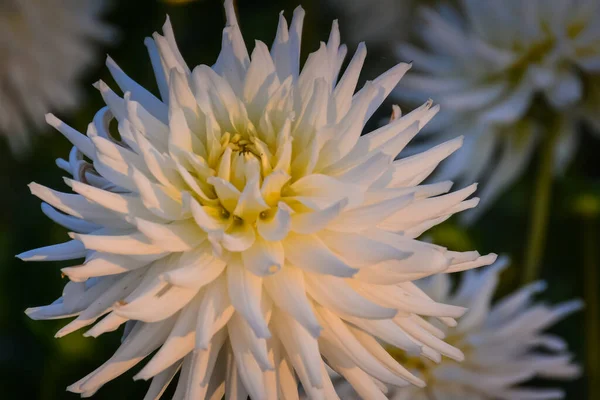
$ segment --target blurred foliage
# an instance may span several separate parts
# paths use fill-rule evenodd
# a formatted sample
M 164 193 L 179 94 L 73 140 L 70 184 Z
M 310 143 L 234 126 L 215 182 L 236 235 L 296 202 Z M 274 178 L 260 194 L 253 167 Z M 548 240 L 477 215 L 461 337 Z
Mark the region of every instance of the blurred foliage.
M 65 263 L 26 264 L 14 258 L 15 254 L 29 249 L 67 240 L 66 231 L 52 223 L 40 212 L 39 201 L 28 193 L 27 184 L 32 181 L 65 190 L 61 172 L 54 165 L 55 158 L 67 157 L 71 145 L 56 132 L 49 130 L 36 139 L 31 154 L 20 159 L 13 159 L 5 143 L 0 144 L 0 167 L 4 173 L 0 175 L 0 286 L 0 391 L 2 399 L 76 399 L 77 395 L 64 392 L 65 388 L 94 369 L 110 357 L 119 344 L 120 334 L 105 334 L 98 339 L 84 338 L 79 331 L 61 339 L 54 339 L 54 334 L 66 321 L 30 321 L 23 312 L 28 307 L 51 303 L 59 296 L 66 281 L 61 276 L 60 269 Z M 589 229 L 598 229 L 597 218 L 600 211 L 600 170 L 597 156 L 600 152 L 600 142 L 585 134 L 577 158 L 569 170 L 555 182 L 551 203 L 550 227 L 542 274 L 550 285 L 543 298 L 550 303 L 583 296 L 583 240 Z M 218 53 L 224 20 L 221 0 L 206 0 L 176 4 L 156 0 L 131 0 L 118 2 L 107 19 L 121 30 L 121 41 L 117 46 L 105 49 L 128 74 L 150 89 L 156 91 L 143 39 L 161 27 L 166 14 L 170 15 L 181 50 L 190 65 L 214 62 Z M 427 236 L 437 243 L 456 250 L 477 249 L 483 254 L 491 251 L 512 256 L 512 267 L 504 273 L 498 297 L 514 289 L 523 254 L 535 168 L 531 167 L 526 175 L 521 178 L 476 225 L 466 230 L 453 219 L 429 232 Z M 256 38 L 270 44 L 274 38 L 279 10 L 283 10 L 289 18 L 298 0 L 238 0 L 240 22 L 249 48 Z M 317 49 L 320 41 L 327 39 L 331 20 L 337 16 L 317 0 L 304 0 L 301 5 L 307 10 L 303 40 L 304 55 Z M 74 127 L 84 130 L 96 111 L 103 105 L 100 96 L 90 85 L 99 78 L 113 84 L 100 59 L 95 69 L 90 70 L 84 84 L 89 89 L 87 100 L 76 115 L 61 116 Z M 134 371 L 108 384 L 96 394 L 95 399 L 142 399 L 148 383 L 131 381 Z M 584 313 L 579 313 L 556 325 L 552 330 L 566 338 L 580 363 L 584 363 L 585 327 Z M 363 78 L 370 79 L 393 64 L 393 57 L 376 50 L 369 53 Z M 572 400 L 586 397 L 584 379 L 562 385 Z M 392 106 L 387 103 L 372 124 L 389 115 Z M 342 31 L 353 28 L 340 19 Z

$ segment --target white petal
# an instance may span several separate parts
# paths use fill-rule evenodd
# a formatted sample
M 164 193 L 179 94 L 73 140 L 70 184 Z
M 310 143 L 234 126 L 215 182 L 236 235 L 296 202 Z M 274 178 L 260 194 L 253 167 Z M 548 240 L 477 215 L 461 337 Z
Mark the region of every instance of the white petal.
M 302 31 L 302 27 L 305 13 L 302 7 L 298 7 L 294 10 L 292 22 L 287 33 L 287 23 L 281 14 L 276 38 L 271 52 L 279 77 L 281 81 L 285 80 L 288 76 L 292 76 L 295 81 L 299 74 L 300 50 Z
M 268 355 L 266 340 L 263 338 L 257 338 L 254 333 L 245 320 L 239 313 L 234 313 L 227 326 L 231 342 L 235 343 L 239 346 L 243 346 L 251 352 L 259 366 L 263 371 L 272 370 L 274 367 L 271 362 Z
M 262 279 L 248 271 L 244 267 L 239 257 L 234 257 L 228 262 L 227 273 L 228 290 L 231 301 L 237 312 L 241 314 L 252 328 L 258 338 L 269 338 L 271 335 L 261 310 L 262 284 Z
M 199 245 L 205 240 L 206 236 L 204 232 L 196 225 L 194 221 L 189 219 L 184 221 L 179 221 L 168 224 L 160 224 L 138 218 L 135 220 L 137 228 L 156 245 L 166 251 L 174 252 L 187 251 L 191 250 Z
M 68 185 L 77 193 L 94 203 L 95 203 L 124 216 L 137 216 L 148 219 L 153 221 L 158 220 L 157 216 L 147 210 L 144 204 L 139 197 L 129 194 L 115 193 L 107 190 L 103 190 L 88 184 L 73 180 L 65 180 Z
M 396 246 L 374 238 L 356 233 L 346 233 L 324 230 L 317 235 L 328 248 L 340 255 L 350 265 L 357 267 L 369 266 L 390 260 L 402 260 L 409 257 L 411 253 L 401 250 Z
M 84 281 L 90 278 L 118 274 L 143 267 L 164 256 L 164 254 L 153 255 L 146 257 L 133 258 L 128 256 L 95 252 L 87 257 L 83 265 L 63 268 L 60 270 L 73 281 Z
M 151 93 L 128 76 L 115 62 L 109 55 L 106 60 L 106 64 L 112 76 L 123 92 L 130 92 L 132 99 L 140 103 L 151 113 L 157 116 L 162 120 L 167 120 L 167 107 Z
M 267 210 L 269 207 L 263 198 L 260 189 L 258 180 L 256 179 L 247 182 L 245 187 L 239 198 L 233 214 L 249 221 L 255 220 L 261 212 Z
M 56 261 L 69 260 L 86 257 L 87 251 L 85 247 L 80 241 L 72 240 L 67 242 L 59 244 L 44 247 L 28 251 L 27 251 L 16 256 L 24 261 Z
M 254 227 L 250 223 L 243 220 L 234 220 L 233 222 L 226 232 L 221 236 L 221 242 L 224 248 L 233 252 L 242 252 L 250 248 L 253 244 L 255 242 L 256 236 Z
M 322 306 L 332 310 L 339 315 L 355 316 L 360 318 L 375 319 L 388 319 L 393 317 L 396 313 L 395 309 L 383 307 L 363 297 L 359 294 L 346 282 L 341 278 L 330 276 L 325 276 L 306 273 L 307 292 Z
M 287 265 L 279 272 L 264 279 L 263 283 L 267 292 L 277 306 L 289 314 L 296 320 L 309 332 L 316 338 L 321 332 L 321 328 L 314 314 L 312 307 L 307 298 L 303 273 L 297 268 Z
M 145 366 L 135 375 L 134 379 L 142 379 L 146 380 L 155 376 L 174 364 L 192 351 L 194 347 L 195 334 L 194 329 L 195 328 L 196 316 L 199 306 L 199 299 L 194 299 L 177 317 L 175 324 L 164 343 L 159 350 Z
M 152 295 L 141 296 L 129 302 L 117 303 L 115 306 L 114 312 L 118 315 L 129 319 L 147 322 L 159 322 L 173 315 L 186 306 L 197 293 L 197 289 L 191 289 L 175 286 L 165 286 L 159 293 Z
M 177 373 L 181 367 L 181 363 L 176 363 L 171 366 L 153 378 L 149 388 L 143 400 L 159 400 L 166 390 L 168 386 Z
M 71 234 L 73 238 L 83 243 L 86 249 L 94 250 L 106 253 L 128 255 L 155 255 L 163 253 L 165 251 L 151 243 L 145 236 L 140 233 L 134 233 L 129 235 L 93 235 Z
M 279 312 L 273 315 L 273 326 L 291 359 L 291 361 L 295 366 L 301 364 L 306 371 L 309 380 L 312 386 L 321 387 L 322 383 L 321 367 L 322 361 L 317 340 L 312 336 L 294 319 L 284 313 Z
M 412 156 L 398 160 L 393 163 L 394 170 L 392 181 L 386 186 L 391 187 L 398 187 L 413 186 L 419 183 L 427 177 L 435 168 L 440 162 L 462 146 L 463 137 L 459 137 L 432 148 L 425 152 Z
M 122 221 L 122 218 L 100 206 L 89 201 L 80 195 L 63 193 L 56 191 L 35 183 L 31 183 L 29 187 L 32 194 L 61 211 L 69 215 L 104 226 L 125 227 L 130 225 Z
M 152 324 L 136 324 L 136 327 L 119 348 L 113 357 L 95 371 L 90 374 L 79 381 L 68 387 L 69 391 L 82 394 L 93 393 L 105 383 L 127 371 L 148 355 L 160 345 L 165 340 L 174 321 L 163 321 L 163 322 Z
M 45 117 L 47 123 L 59 131 L 80 151 L 85 155 L 93 161 L 95 157 L 95 150 L 93 145 L 90 139 L 84 135 L 63 122 L 51 113 L 47 113 Z
M 348 112 L 352 101 L 352 97 L 358 81 L 359 75 L 365 60 L 367 51 L 365 45 L 362 41 L 358 46 L 356 51 L 338 84 L 335 89 L 334 96 L 336 107 L 336 115 L 338 116 L 338 120 Z
M 242 253 L 242 258 L 244 265 L 244 267 L 256 275 L 261 276 L 275 274 L 283 268 L 284 260 L 284 250 L 281 242 L 273 242 L 264 240 L 261 236 L 257 237 L 252 246 L 243 252 Z
M 326 227 L 331 230 L 343 232 L 359 232 L 377 225 L 384 220 L 410 205 L 414 199 L 414 194 L 402 194 L 396 197 L 376 203 L 359 207 L 343 212 Z
M 101 229 L 101 226 L 78 218 L 63 214 L 58 211 L 47 203 L 42 203 L 41 206 L 42 211 L 45 215 L 56 223 L 66 228 L 71 231 L 74 231 L 80 233 L 89 233 Z
M 286 172 L 279 170 L 280 171 L 275 171 L 267 176 L 264 180 L 261 188 L 261 192 L 262 196 L 267 204 L 271 206 L 275 206 L 280 198 L 282 188 L 291 178 Z
M 177 199 L 178 194 L 171 192 L 161 185 L 151 182 L 144 174 L 139 171 L 134 169 L 132 174 L 136 187 L 145 206 L 151 212 L 162 219 L 171 220 L 180 219 L 184 214 L 180 198 Z
M 326 227 L 339 216 L 342 211 L 348 204 L 348 199 L 343 199 L 324 209 L 312 212 L 298 213 L 291 216 L 291 231 L 301 234 L 310 234 L 318 232 Z
M 200 306 L 196 328 L 196 349 L 207 349 L 212 338 L 217 332 L 225 326 L 235 311 L 229 299 L 227 291 L 227 282 L 225 276 L 223 275 L 214 282 L 208 285 L 204 292 Z
M 327 309 L 321 308 L 319 314 L 326 326 L 323 337 L 334 343 L 364 371 L 373 377 L 386 383 L 398 386 L 402 386 L 406 383 L 403 379 L 398 377 L 389 370 L 383 365 L 365 348 L 362 345 L 352 333 L 347 325 L 339 318 Z
M 259 218 L 257 222 L 257 229 L 261 237 L 262 237 L 270 241 L 280 241 L 286 237 L 291 228 L 291 215 L 290 217 L 291 210 L 284 202 L 279 202 L 275 210 L 271 209 L 267 214 L 265 218 Z
M 304 235 L 290 234 L 283 243 L 285 252 L 285 257 L 292 264 L 304 270 L 322 274 L 344 277 L 352 277 L 358 270 L 351 267 L 339 257 L 326 247 L 324 243 L 315 235 Z
M 210 250 L 210 244 L 207 243 L 192 251 L 184 253 L 179 261 L 178 268 L 165 273 L 160 277 L 171 284 L 188 288 L 193 288 L 198 289 L 214 281 L 224 270 L 226 266 L 225 262 L 213 256 Z
M 298 200 L 312 207 L 313 206 L 317 209 L 322 209 L 342 200 L 348 198 L 350 208 L 362 203 L 364 197 L 363 192 L 358 186 L 342 182 L 329 176 L 316 174 L 303 177 L 292 184 L 289 189 Z
M 208 183 L 214 185 L 217 195 L 222 205 L 226 210 L 233 214 L 239 200 L 241 194 L 239 190 L 229 182 L 217 177 L 212 177 L 207 180 Z
M 109 279 L 110 287 L 106 284 L 98 285 L 86 290 L 86 291 L 77 302 L 77 308 L 84 308 L 76 319 L 75 319 L 58 331 L 55 337 L 60 338 L 83 327 L 93 324 L 99 318 L 103 315 L 111 311 L 114 303 L 121 300 L 126 297 L 132 292 L 140 278 L 145 271 L 141 270 L 126 274 L 115 279 Z

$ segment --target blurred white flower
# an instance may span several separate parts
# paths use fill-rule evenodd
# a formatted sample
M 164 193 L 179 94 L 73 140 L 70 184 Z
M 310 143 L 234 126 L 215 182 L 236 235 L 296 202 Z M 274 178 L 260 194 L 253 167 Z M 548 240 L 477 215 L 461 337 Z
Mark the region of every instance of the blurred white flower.
M 567 343 L 561 338 L 543 331 L 580 308 L 582 303 L 576 300 L 552 306 L 534 301 L 533 297 L 546 288 L 543 282 L 533 283 L 491 304 L 504 263 L 499 260 L 496 265 L 480 271 L 469 271 L 464 274 L 459 286 L 451 291 L 451 280 L 447 275 L 439 274 L 416 283 L 435 301 L 466 307 L 469 311 L 460 320 L 456 328 L 450 330 L 434 321 L 428 328 L 433 334 L 465 352 L 465 362 L 459 363 L 444 358 L 439 364 L 406 355 L 393 349 L 389 351 L 404 364 L 412 366 L 411 370 L 424 379 L 427 384 L 425 389 L 412 387 L 402 388 L 390 388 L 389 398 L 393 400 L 469 400 L 544 400 L 564 398 L 563 392 L 555 388 L 528 388 L 526 382 L 536 377 L 554 380 L 572 379 L 580 375 L 580 368 L 572 362 L 572 356 L 567 350 Z M 357 397 L 346 382 L 341 381 L 335 385 L 341 398 L 348 399 Z
M 541 136 L 547 134 L 548 124 L 559 126 L 560 134 L 555 156 L 555 166 L 558 171 L 567 164 L 577 147 L 576 116 L 586 93 L 583 77 L 600 72 L 600 31 L 596 22 L 600 16 L 600 3 L 595 0 L 462 0 L 460 11 L 449 6 L 421 10 L 424 22 L 418 30 L 425 49 L 406 44 L 398 48 L 401 59 L 412 60 L 420 72 L 409 77 L 394 94 L 405 100 L 427 99 L 429 95 L 441 104 L 443 112 L 429 131 L 439 133 L 430 140 L 438 141 L 461 134 L 465 134 L 465 144 L 444 167 L 443 176 L 471 180 L 486 178 L 481 193 L 482 205 L 476 210 L 480 214 L 503 190 L 517 178 L 527 165 Z M 558 122 L 551 114 L 559 114 Z
M 409 34 L 411 29 L 407 29 L 414 14 L 415 5 L 418 1 L 412 0 L 328 0 L 335 11 L 340 13 L 342 17 L 341 21 L 344 23 L 350 43 L 357 43 L 361 41 L 388 47 Z
M 201 0 L 160 0 L 163 2 L 170 4 L 182 5 L 192 3 Z
M 593 134 L 600 135 L 600 112 L 599 114 L 600 106 L 600 74 L 597 74 L 585 80 L 585 100 L 583 105 L 579 110 L 579 116 L 592 127 L 591 131 Z
M 335 22 L 329 40 L 310 56 L 301 71 L 299 65 L 303 10 L 298 7 L 289 26 L 282 15 L 271 51 L 259 40 L 249 56 L 231 2 L 227 1 L 221 53 L 213 66 L 201 65 L 190 71 L 179 52 L 169 20 L 160 34 L 146 40 L 162 100 L 142 88 L 109 59 L 106 64 L 124 94 L 123 99 L 102 82 L 96 84 L 106 103 L 83 135 L 49 114 L 48 121 L 75 145 L 68 160 L 58 160 L 58 165 L 73 176 L 65 181 L 75 194 L 59 192 L 34 183 L 31 192 L 43 200 L 42 210 L 53 220 L 73 231 L 72 241 L 20 254 L 27 261 L 85 260 L 82 264 L 62 269 L 70 279 L 59 301 L 26 311 L 32 319 L 78 317 L 57 333 L 58 337 L 95 323 L 86 335 L 95 337 L 126 324 L 123 344 L 107 363 L 68 388 L 86 397 L 157 350 L 135 379 L 153 379 L 146 398 L 156 399 L 181 368 L 176 398 L 196 399 L 219 398 L 226 389 L 229 398 L 298 398 L 296 376 L 311 397 L 336 398 L 322 358 L 344 375 L 365 398 L 381 398 L 380 382 L 398 385 L 424 384 L 390 357 L 376 339 L 438 361 L 443 354 L 461 361 L 462 353 L 431 334 L 420 315 L 437 318 L 451 326 L 465 309 L 433 302 L 411 282 L 436 273 L 466 270 L 492 263 L 497 256 L 455 252 L 415 239 L 424 231 L 464 209 L 476 206 L 478 199 L 466 199 L 476 190 L 473 185 L 449 194 L 451 182 L 419 185 L 439 163 L 462 144 L 459 138 L 412 157 L 392 160 L 438 110 L 430 103 L 360 138 L 364 125 L 411 66 L 401 63 L 354 93 L 366 52 L 361 44 L 338 82 L 338 74 L 346 53 Z
M 43 115 L 50 110 L 59 111 L 68 111 L 79 105 L 81 94 L 79 80 L 84 70 L 93 63 L 97 55 L 94 42 L 109 42 L 115 38 L 115 31 L 99 20 L 110 2 L 102 0 L 5 0 L 0 3 L 0 86 L 0 133 L 7 138 L 14 152 L 19 152 L 27 148 L 34 129 L 43 126 Z

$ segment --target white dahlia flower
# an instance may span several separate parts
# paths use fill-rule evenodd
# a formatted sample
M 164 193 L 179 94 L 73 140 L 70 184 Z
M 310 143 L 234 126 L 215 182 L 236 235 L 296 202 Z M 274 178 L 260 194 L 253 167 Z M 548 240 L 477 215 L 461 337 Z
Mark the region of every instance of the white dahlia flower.
M 416 100 L 433 96 L 444 110 L 429 129 L 439 134 L 431 138 L 436 142 L 460 133 L 465 135 L 465 144 L 444 167 L 444 177 L 469 181 L 486 177 L 480 196 L 483 204 L 475 211 L 480 212 L 517 178 L 527 165 L 540 139 L 552 129 L 559 129 L 558 143 L 555 147 L 555 167 L 558 172 L 568 163 L 577 146 L 576 124 L 579 119 L 574 118 L 586 95 L 585 80 L 600 71 L 600 31 L 596 22 L 600 16 L 600 2 L 593 0 L 461 0 L 461 11 L 445 5 L 436 9 L 422 9 L 424 24 L 417 30 L 425 48 L 403 44 L 399 49 L 399 56 L 413 61 L 420 71 L 404 81 L 396 95 L 405 100 Z
M 6 137 L 14 151 L 21 151 L 28 147 L 33 124 L 38 128 L 43 125 L 43 115 L 50 110 L 67 111 L 77 107 L 81 96 L 79 81 L 83 71 L 94 62 L 97 54 L 92 42 L 109 42 L 115 38 L 114 30 L 99 20 L 109 2 L 102 0 L 5 0 L 0 2 L 0 84 L 0 133 Z
M 20 254 L 25 261 L 85 260 L 62 270 L 70 279 L 60 299 L 50 305 L 26 311 L 34 319 L 77 317 L 57 333 L 58 337 L 95 323 L 85 335 L 95 337 L 125 324 L 125 339 L 110 361 L 68 388 L 86 397 L 157 350 L 135 378 L 153 380 L 146 399 L 157 399 L 176 373 L 180 371 L 175 399 L 219 399 L 224 390 L 229 398 L 298 399 L 296 376 L 312 398 L 337 398 L 323 361 L 348 379 L 361 394 L 370 399 L 384 398 L 381 383 L 399 385 L 424 384 L 387 354 L 377 339 L 438 361 L 442 354 L 461 360 L 463 353 L 436 337 L 422 316 L 435 317 L 452 326 L 465 309 L 434 302 L 413 284 L 412 280 L 438 273 L 464 270 L 492 263 L 496 255 L 481 256 L 475 251 L 460 253 L 416 240 L 422 232 L 464 209 L 477 205 L 477 199 L 467 199 L 475 189 L 474 185 L 449 194 L 450 182 L 419 186 L 439 162 L 461 146 L 458 138 L 419 155 L 394 161 L 395 156 L 437 111 L 430 103 L 360 138 L 364 125 L 410 66 L 402 63 L 354 93 L 366 50 L 361 45 L 338 81 L 345 50 L 335 22 L 328 42 L 311 54 L 300 72 L 299 64 L 303 9 L 297 8 L 289 28 L 282 15 L 271 52 L 260 40 L 249 57 L 231 3 L 227 1 L 221 53 L 213 66 L 201 65 L 190 71 L 177 48 L 169 20 L 162 31 L 146 41 L 162 100 L 142 88 L 108 58 L 107 65 L 124 96 L 120 97 L 103 82 L 96 84 L 108 106 L 100 110 L 84 135 L 50 115 L 47 120 L 75 145 L 68 159 L 57 163 L 73 177 L 64 179 L 74 193 L 59 192 L 34 183 L 30 190 L 43 201 L 43 213 L 72 231 L 72 241 Z
M 543 331 L 580 308 L 582 303 L 576 300 L 552 306 L 534 301 L 533 297 L 546 288 L 543 282 L 534 283 L 520 289 L 492 305 L 492 298 L 496 289 L 503 263 L 499 262 L 495 265 L 480 271 L 469 271 L 464 274 L 459 286 L 453 291 L 450 278 L 443 273 L 418 282 L 419 287 L 435 301 L 467 307 L 469 311 L 460 320 L 456 328 L 450 329 L 434 321 L 433 334 L 463 351 L 467 357 L 462 364 L 445 358 L 440 364 L 409 356 L 395 349 L 387 350 L 428 384 L 425 389 L 409 387 L 391 390 L 390 400 L 546 400 L 563 398 L 563 392 L 557 388 L 548 389 L 523 387 L 524 383 L 534 378 L 557 379 L 573 379 L 579 375 L 581 369 L 572 362 L 572 355 L 567 352 L 567 343 L 561 338 Z M 357 399 L 356 394 L 346 382 L 341 381 L 335 385 L 342 399 Z

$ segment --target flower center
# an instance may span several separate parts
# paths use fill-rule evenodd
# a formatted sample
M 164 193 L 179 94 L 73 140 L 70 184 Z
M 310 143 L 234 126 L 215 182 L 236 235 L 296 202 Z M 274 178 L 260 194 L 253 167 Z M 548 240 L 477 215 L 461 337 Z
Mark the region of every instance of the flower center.
M 419 355 L 413 355 L 409 354 L 404 350 L 391 346 L 385 346 L 387 352 L 397 361 L 406 368 L 411 371 L 417 371 L 424 376 L 427 374 L 428 369 L 428 361 Z
M 544 40 L 539 42 L 525 49 L 521 43 L 515 43 L 514 50 L 523 53 L 522 57 L 510 66 L 507 72 L 510 80 L 513 82 L 518 83 L 531 65 L 540 64 L 544 59 L 552 50 L 556 46 L 556 41 L 553 37 L 549 36 Z
M 247 154 L 252 154 L 260 160 L 261 156 L 261 152 L 260 151 L 255 144 L 257 139 L 254 135 L 246 133 L 244 134 L 236 133 L 232 136 L 228 133 L 224 134 L 222 146 L 231 148 L 234 153 Z
M 221 148 L 220 155 L 216 162 L 215 169 L 218 170 L 218 176 L 230 182 L 241 191 L 244 187 L 246 182 L 255 178 L 261 180 L 272 172 L 271 162 L 273 158 L 268 147 L 259 137 L 255 130 L 251 126 L 248 129 L 234 133 L 226 132 L 222 135 L 220 142 Z

